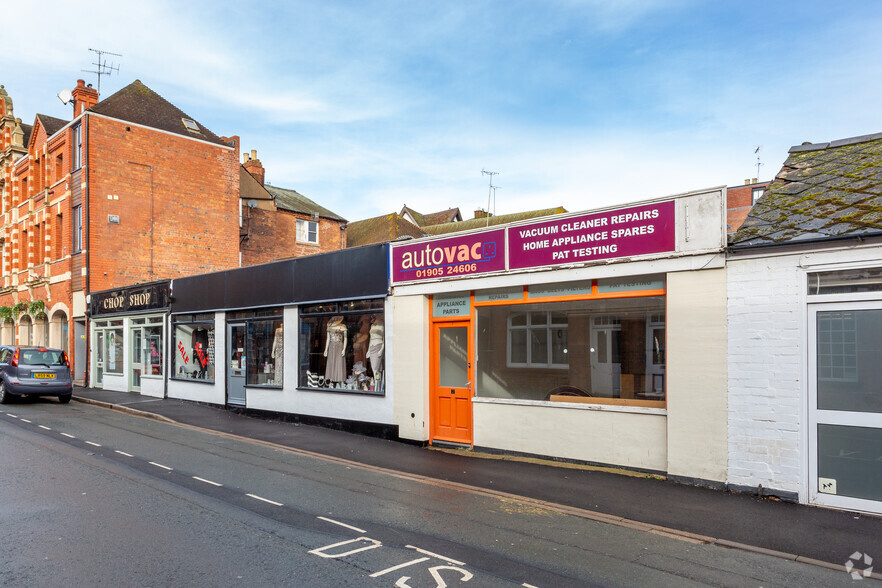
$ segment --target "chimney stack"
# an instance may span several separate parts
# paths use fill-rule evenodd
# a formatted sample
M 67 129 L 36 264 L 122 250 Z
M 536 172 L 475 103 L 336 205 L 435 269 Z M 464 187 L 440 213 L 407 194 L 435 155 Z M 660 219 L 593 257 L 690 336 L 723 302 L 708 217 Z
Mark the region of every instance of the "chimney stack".
M 487 211 L 486 211 L 482 209 L 477 209 L 474 213 L 474 218 L 477 219 L 492 217 L 493 215 Z
M 249 155 L 247 152 L 243 154 L 243 166 L 263 187 L 265 178 L 265 170 L 257 156 L 257 150 L 252 150 Z
M 74 111 L 73 116 L 75 118 L 82 114 L 85 110 L 93 106 L 98 103 L 98 92 L 90 85 L 86 87 L 85 80 L 79 79 L 76 86 L 72 92 L 72 98 L 74 102 Z

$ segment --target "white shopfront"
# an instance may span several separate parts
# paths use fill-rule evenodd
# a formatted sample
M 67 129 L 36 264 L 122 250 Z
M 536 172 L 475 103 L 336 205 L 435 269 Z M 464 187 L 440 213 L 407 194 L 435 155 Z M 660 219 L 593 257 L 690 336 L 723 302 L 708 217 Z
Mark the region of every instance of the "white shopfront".
M 394 244 L 390 247 L 392 280 L 391 327 L 395 418 L 401 438 L 501 452 L 631 468 L 710 485 L 721 485 L 725 482 L 727 453 L 725 220 L 724 189 L 711 189 L 610 209 L 563 215 L 443 237 Z
M 882 394 L 878 391 L 882 373 L 882 242 L 878 237 L 777 246 L 736 248 L 728 260 L 730 405 L 729 484 L 735 488 L 796 499 L 803 503 L 882 514 Z

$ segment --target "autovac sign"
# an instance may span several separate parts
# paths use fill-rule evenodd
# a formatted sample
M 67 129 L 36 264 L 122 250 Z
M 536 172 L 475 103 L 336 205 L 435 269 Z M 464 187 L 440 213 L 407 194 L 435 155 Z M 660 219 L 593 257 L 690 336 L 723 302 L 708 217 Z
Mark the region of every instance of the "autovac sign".
M 639 206 L 549 220 L 458 236 L 392 246 L 392 284 L 458 277 L 512 269 L 521 269 L 587 262 L 675 251 L 675 201 L 664 201 Z

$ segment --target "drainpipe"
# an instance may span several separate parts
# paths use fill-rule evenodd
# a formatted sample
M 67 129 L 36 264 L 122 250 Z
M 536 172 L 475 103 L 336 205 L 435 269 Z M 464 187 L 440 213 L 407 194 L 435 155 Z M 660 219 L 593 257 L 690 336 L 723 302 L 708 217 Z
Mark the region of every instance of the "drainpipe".
M 90 230 L 89 197 L 90 181 L 89 177 L 90 169 L 88 156 L 89 150 L 89 115 L 84 112 L 81 127 L 83 134 L 83 173 L 86 178 L 83 200 L 83 211 L 82 220 L 83 240 L 86 248 L 85 255 L 86 278 L 84 298 L 89 298 L 91 290 L 90 285 L 91 276 L 90 255 Z M 86 312 L 85 336 L 86 340 L 85 348 L 86 352 L 84 382 L 85 387 L 90 387 L 91 363 L 91 347 L 90 326 L 91 322 L 88 312 Z

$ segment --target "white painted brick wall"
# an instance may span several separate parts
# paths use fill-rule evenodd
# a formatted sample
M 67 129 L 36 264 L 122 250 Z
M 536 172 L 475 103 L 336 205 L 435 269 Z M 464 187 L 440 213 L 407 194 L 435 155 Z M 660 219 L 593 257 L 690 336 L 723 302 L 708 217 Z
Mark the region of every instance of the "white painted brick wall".
M 802 474 L 800 448 L 800 432 L 803 397 L 802 353 L 805 340 L 803 329 L 804 302 L 800 295 L 804 276 L 798 270 L 799 256 L 740 260 L 736 257 L 729 257 L 727 269 L 728 311 L 728 438 L 728 480 L 730 484 L 754 487 L 760 484 L 765 488 L 793 492 L 799 492 Z

